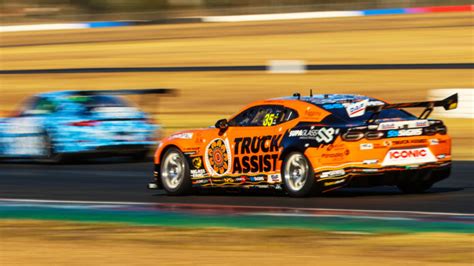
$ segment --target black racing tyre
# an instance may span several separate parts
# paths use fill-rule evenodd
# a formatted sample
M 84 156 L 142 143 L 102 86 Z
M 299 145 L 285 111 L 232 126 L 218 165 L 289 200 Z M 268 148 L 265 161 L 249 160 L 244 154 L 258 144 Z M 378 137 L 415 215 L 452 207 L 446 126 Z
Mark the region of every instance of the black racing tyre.
M 399 190 L 406 194 L 417 194 L 422 193 L 426 191 L 432 187 L 433 183 L 428 181 L 423 182 L 405 183 L 398 184 L 397 186 Z
M 38 157 L 37 161 L 47 163 L 61 163 L 65 161 L 65 158 L 63 154 L 59 153 L 57 153 L 55 148 L 54 146 L 54 142 L 48 133 L 43 133 L 42 136 L 43 139 L 42 142 L 43 155 L 39 158 Z
M 160 165 L 160 174 L 161 182 L 165 191 L 166 191 L 168 195 L 185 195 L 190 193 L 192 189 L 192 182 L 190 176 L 190 172 L 188 163 L 183 153 L 178 149 L 173 147 L 168 149 L 162 158 Z
M 147 149 L 146 151 L 142 151 L 136 152 L 130 155 L 132 159 L 133 160 L 138 162 L 142 162 L 147 160 L 149 157 L 149 152 Z
M 316 181 L 314 177 L 314 173 L 311 164 L 307 158 L 302 153 L 298 152 L 291 152 L 284 158 L 281 172 L 283 180 L 283 185 L 285 189 L 289 196 L 294 197 L 307 197 L 313 195 L 316 191 Z

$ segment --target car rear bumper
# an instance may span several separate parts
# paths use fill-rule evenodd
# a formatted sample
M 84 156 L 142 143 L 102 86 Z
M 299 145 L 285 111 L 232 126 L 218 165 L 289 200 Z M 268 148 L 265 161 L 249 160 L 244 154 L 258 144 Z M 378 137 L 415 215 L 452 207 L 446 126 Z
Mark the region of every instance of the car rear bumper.
M 385 186 L 391 186 L 406 183 L 429 182 L 434 183 L 449 177 L 451 169 L 451 161 L 444 161 L 440 162 L 434 162 L 417 165 L 394 166 L 378 167 L 366 167 L 354 165 L 333 170 L 316 172 L 315 177 L 324 192 L 330 191 L 342 187 L 362 187 Z

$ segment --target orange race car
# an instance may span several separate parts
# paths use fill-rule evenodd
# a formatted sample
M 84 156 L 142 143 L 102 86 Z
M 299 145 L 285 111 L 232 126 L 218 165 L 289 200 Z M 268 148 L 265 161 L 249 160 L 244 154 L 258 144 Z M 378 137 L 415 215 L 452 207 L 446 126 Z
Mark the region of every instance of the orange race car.
M 308 196 L 316 192 L 325 192 L 346 186 L 355 187 L 379 186 L 384 185 L 396 186 L 402 191 L 408 193 L 424 192 L 436 182 L 448 177 L 451 169 L 451 139 L 447 134 L 447 129 L 441 120 L 427 119 L 434 107 L 443 106 L 445 110 L 456 109 L 458 100 L 457 93 L 441 101 L 389 104 L 377 99 L 359 95 L 330 94 L 303 96 L 297 93 L 290 97 L 253 102 L 229 120 L 224 119 L 217 121 L 215 127 L 178 132 L 163 140 L 158 146 L 154 160 L 155 164 L 154 181 L 148 185 L 150 189 L 163 188 L 168 194 L 177 195 L 189 193 L 194 187 L 251 188 L 271 188 L 285 191 L 288 195 L 298 197 Z M 410 107 L 426 108 L 418 117 L 401 109 Z

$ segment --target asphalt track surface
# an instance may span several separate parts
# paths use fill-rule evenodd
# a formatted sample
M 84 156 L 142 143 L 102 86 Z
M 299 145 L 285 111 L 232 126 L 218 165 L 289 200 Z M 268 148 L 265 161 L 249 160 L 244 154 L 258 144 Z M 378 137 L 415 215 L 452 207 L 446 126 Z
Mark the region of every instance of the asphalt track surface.
M 474 213 L 474 162 L 460 161 L 453 163 L 453 172 L 451 177 L 438 183 L 425 194 L 409 195 L 401 194 L 396 188 L 388 187 L 382 187 L 358 189 L 343 189 L 327 193 L 321 196 L 308 198 L 290 198 L 281 193 L 267 192 L 205 191 L 188 196 L 174 197 L 165 195 L 162 190 L 149 190 L 145 187 L 151 179 L 153 167 L 151 163 L 130 163 L 120 159 L 90 161 L 75 164 L 57 165 L 17 163 L 0 163 L 0 198 L 99 201 L 139 202 L 160 203 L 206 204 L 236 205 L 241 206 L 270 206 L 302 208 L 329 208 L 344 209 L 412 211 Z
M 93 68 L 75 68 L 53 69 L 30 69 L 8 70 L 0 70 L 0 74 L 8 75 L 11 74 L 68 74 L 91 73 L 115 73 L 138 72 L 198 72 L 221 71 L 267 71 L 269 67 L 265 65 L 248 65 L 244 66 L 196 66 L 156 67 L 115 67 Z M 416 70 L 429 69 L 433 70 L 440 69 L 474 69 L 474 63 L 427 63 L 423 64 L 335 64 L 319 65 L 311 64 L 305 66 L 306 70 L 328 71 L 341 70 Z

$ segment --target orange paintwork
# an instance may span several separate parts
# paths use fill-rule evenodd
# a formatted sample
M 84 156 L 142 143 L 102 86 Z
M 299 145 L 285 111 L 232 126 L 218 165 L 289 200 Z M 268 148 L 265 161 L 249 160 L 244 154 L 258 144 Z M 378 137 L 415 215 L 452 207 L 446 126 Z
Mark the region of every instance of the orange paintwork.
M 164 151 L 169 147 L 174 146 L 180 149 L 183 153 L 188 154 L 192 157 L 202 156 L 203 169 L 211 169 L 210 162 L 205 159 L 210 155 L 205 153 L 209 145 L 229 145 L 227 150 L 230 154 L 228 169 L 222 173 L 222 169 L 216 169 L 216 173 L 209 173 L 211 178 L 244 175 L 236 172 L 232 163 L 236 158 L 240 160 L 241 154 L 235 153 L 241 143 L 236 142 L 237 138 L 245 137 L 280 136 L 282 140 L 285 134 L 299 123 L 306 122 L 317 124 L 331 113 L 311 103 L 295 99 L 272 99 L 255 102 L 243 108 L 241 112 L 253 106 L 266 105 L 280 105 L 291 108 L 297 111 L 299 116 L 295 119 L 277 125 L 269 126 L 248 127 L 230 126 L 223 132 L 216 128 L 210 128 L 182 131 L 162 140 L 156 151 L 154 161 L 158 166 Z M 366 169 L 383 169 L 382 163 L 389 149 L 428 147 L 435 157 L 442 154 L 445 158 L 438 158 L 436 164 L 451 161 L 451 138 L 447 135 L 436 134 L 429 136 L 418 136 L 387 138 L 372 140 L 363 139 L 358 141 L 343 141 L 340 133 L 332 144 L 315 147 L 308 147 L 304 153 L 311 163 L 316 177 L 322 172 L 353 167 L 362 167 Z M 262 155 L 279 156 L 283 151 L 283 147 L 279 147 L 277 151 L 261 151 L 270 149 L 272 139 L 267 138 L 258 151 L 250 154 L 258 156 Z M 260 167 L 266 171 L 250 172 L 244 174 L 269 174 L 280 173 L 282 161 L 279 157 L 275 162 L 271 156 L 271 170 Z M 373 147 L 369 149 L 362 149 L 361 144 L 368 143 Z M 229 142 L 211 144 L 217 138 Z M 351 171 L 346 171 L 346 177 L 351 175 Z M 437 139 L 436 143 L 430 143 L 432 139 Z M 226 151 L 224 146 L 218 153 Z M 213 159 L 219 160 L 224 159 L 219 156 Z M 330 180 L 331 177 L 325 179 Z

